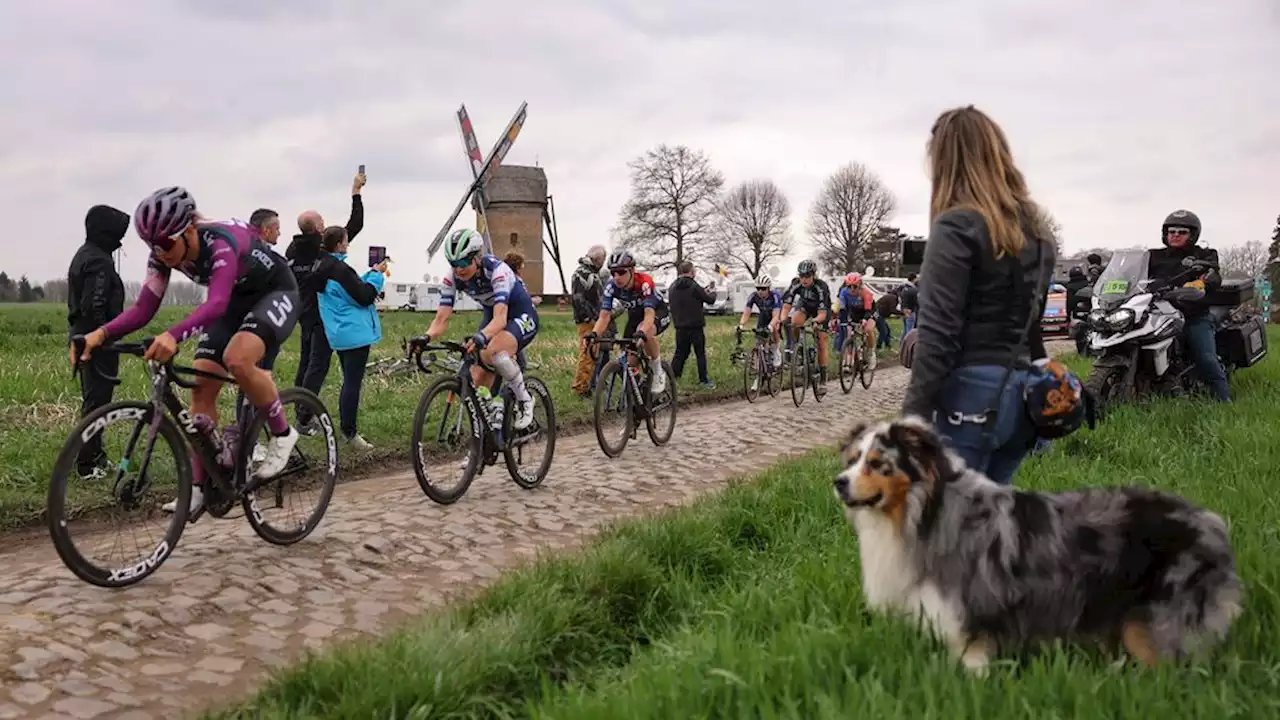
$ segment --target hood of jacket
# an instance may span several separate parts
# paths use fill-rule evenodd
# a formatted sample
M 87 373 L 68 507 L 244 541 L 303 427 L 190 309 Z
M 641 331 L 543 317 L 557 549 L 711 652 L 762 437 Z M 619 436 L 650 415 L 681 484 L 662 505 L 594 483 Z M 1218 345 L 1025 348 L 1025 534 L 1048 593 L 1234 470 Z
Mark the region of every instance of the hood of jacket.
M 673 282 L 670 287 L 673 288 L 683 288 L 696 283 L 694 278 L 686 276 L 678 276 Z
M 594 262 L 587 256 L 583 256 L 578 259 L 579 269 L 588 274 L 596 274 L 603 268 L 597 268 Z
M 320 255 L 322 244 L 322 236 L 318 233 L 306 233 L 294 235 L 286 251 L 286 257 L 298 264 L 305 265 L 315 262 Z
M 113 252 L 121 246 L 123 239 L 129 228 L 130 216 L 121 210 L 105 205 L 94 205 L 87 213 L 85 219 L 86 242 L 103 250 L 108 253 Z

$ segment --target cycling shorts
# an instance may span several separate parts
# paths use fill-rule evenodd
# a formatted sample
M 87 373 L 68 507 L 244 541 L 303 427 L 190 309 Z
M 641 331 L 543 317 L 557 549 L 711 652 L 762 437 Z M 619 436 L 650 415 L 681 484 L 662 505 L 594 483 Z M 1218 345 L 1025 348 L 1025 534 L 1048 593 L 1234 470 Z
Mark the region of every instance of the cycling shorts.
M 798 313 L 803 313 L 806 319 L 811 321 L 816 319 L 819 313 L 824 311 L 820 305 L 800 305 L 792 307 L 792 314 Z M 826 326 L 818 327 L 815 323 L 815 328 L 822 332 L 826 331 Z M 828 319 L 830 316 L 830 310 L 827 311 Z
M 509 304 L 508 309 L 508 320 L 504 329 L 514 337 L 517 343 L 518 356 L 533 341 L 540 329 L 539 316 L 533 306 L 512 308 Z M 492 307 L 486 307 L 477 331 L 481 330 L 493 320 L 493 311 Z
M 756 329 L 763 330 L 768 328 L 772 321 L 772 310 L 768 313 L 757 313 L 757 318 Z
M 629 309 L 623 337 L 628 338 L 634 338 L 639 325 L 643 322 L 645 307 L 637 306 Z M 670 317 L 669 308 L 666 302 L 661 302 L 654 311 L 655 317 L 654 325 L 655 329 L 655 335 L 661 335 L 670 324 Z
M 301 310 L 299 295 L 296 289 L 274 290 L 242 296 L 233 294 L 226 313 L 202 333 L 195 354 L 195 358 L 210 360 L 226 367 L 223 354 L 232 337 L 237 333 L 248 332 L 260 338 L 266 348 L 264 359 L 269 358 L 268 368 L 273 364 L 280 347 L 292 332 L 298 321 Z

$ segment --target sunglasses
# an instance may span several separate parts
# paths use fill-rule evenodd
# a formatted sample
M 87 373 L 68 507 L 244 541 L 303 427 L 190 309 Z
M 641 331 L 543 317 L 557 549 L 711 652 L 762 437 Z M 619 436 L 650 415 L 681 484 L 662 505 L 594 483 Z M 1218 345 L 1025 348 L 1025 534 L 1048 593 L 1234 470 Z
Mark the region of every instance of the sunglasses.
M 610 269 L 611 276 L 618 277 L 625 275 L 630 271 L 626 267 L 621 269 Z
M 1167 229 L 1167 235 L 1176 236 L 1183 236 L 1190 235 L 1191 231 L 1186 228 L 1176 228 L 1172 227 Z
M 801 274 L 798 276 L 802 279 L 809 279 L 814 277 L 814 273 L 808 273 L 806 274 Z
M 449 263 L 451 267 L 460 269 L 468 267 L 472 264 L 474 257 L 468 257 L 466 258 L 461 258 L 450 261 Z

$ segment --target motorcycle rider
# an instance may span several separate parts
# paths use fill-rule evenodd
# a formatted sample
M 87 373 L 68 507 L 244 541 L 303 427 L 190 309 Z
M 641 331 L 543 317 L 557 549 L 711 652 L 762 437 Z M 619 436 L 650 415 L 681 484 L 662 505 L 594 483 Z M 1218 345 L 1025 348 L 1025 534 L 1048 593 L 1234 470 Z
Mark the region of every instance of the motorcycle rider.
M 1078 295 L 1082 289 L 1093 286 L 1083 268 L 1077 265 L 1070 268 L 1067 281 L 1065 287 L 1067 292 L 1066 309 L 1068 320 L 1071 324 L 1073 338 L 1076 344 L 1078 354 L 1084 355 L 1086 347 L 1087 325 L 1076 323 L 1077 313 L 1083 304 L 1088 309 L 1087 300 Z
M 1087 267 L 1086 272 L 1089 284 L 1092 285 L 1096 283 L 1104 269 L 1104 265 L 1100 254 L 1092 253 L 1087 256 Z
M 1211 292 L 1219 288 L 1222 281 L 1218 268 L 1218 254 L 1216 250 L 1198 246 L 1202 228 L 1200 219 L 1192 211 L 1176 210 L 1168 215 L 1162 225 L 1162 243 L 1164 247 L 1151 250 L 1148 271 L 1150 278 L 1167 282 L 1187 272 L 1182 260 L 1189 257 L 1212 264 L 1212 269 L 1184 285 Z M 1202 379 L 1220 402 L 1230 402 L 1230 392 L 1225 372 L 1217 356 L 1214 322 L 1209 314 L 1207 303 L 1188 304 L 1179 307 L 1185 318 L 1183 336 L 1188 353 Z

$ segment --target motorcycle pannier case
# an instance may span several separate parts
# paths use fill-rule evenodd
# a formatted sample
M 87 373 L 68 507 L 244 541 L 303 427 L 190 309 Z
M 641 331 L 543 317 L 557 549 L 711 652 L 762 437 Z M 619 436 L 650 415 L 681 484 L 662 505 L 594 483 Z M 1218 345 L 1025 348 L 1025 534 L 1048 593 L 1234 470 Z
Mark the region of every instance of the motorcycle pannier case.
M 1217 290 L 1206 293 L 1206 303 L 1213 306 L 1236 307 L 1252 300 L 1255 295 L 1255 288 L 1252 280 L 1242 280 L 1234 279 L 1225 279 Z
M 1265 358 L 1268 351 L 1266 329 L 1261 317 L 1254 315 L 1239 323 L 1229 324 L 1218 331 L 1216 341 L 1225 360 L 1238 367 L 1251 367 Z

